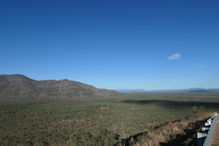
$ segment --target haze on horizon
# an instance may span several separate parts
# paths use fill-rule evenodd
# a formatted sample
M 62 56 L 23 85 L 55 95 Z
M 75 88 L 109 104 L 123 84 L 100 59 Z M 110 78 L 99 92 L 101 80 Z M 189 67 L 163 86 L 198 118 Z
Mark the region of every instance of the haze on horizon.
M 174 89 L 195 88 L 199 87 L 206 88 L 219 88 L 219 18 L 219 1 L 214 0 L 196 1 L 192 0 L 178 1 L 170 0 L 164 1 L 160 0 L 152 1 L 111 1 L 107 0 L 101 1 L 94 0 L 70 1 L 66 0 L 62 1 L 51 0 L 41 1 L 31 1 L 25 0 L 17 1 L 13 0 L 9 1 L 4 0 L 0 2 L 0 74 L 21 74 L 37 80 L 56 79 L 69 79 L 93 85 L 98 88 L 117 89 L 144 89 L 148 90 L 167 89 Z

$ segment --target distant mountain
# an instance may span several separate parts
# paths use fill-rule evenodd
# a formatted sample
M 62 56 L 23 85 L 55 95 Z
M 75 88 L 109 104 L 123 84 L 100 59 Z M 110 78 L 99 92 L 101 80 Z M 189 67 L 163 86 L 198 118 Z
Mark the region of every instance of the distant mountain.
M 121 93 L 141 93 L 156 92 L 172 93 L 202 93 L 215 92 L 219 92 L 219 89 L 215 88 L 216 89 L 212 89 L 198 88 L 190 88 L 186 89 L 166 89 L 156 90 L 152 90 L 136 89 L 117 89 L 116 91 L 120 92 Z
M 190 92 L 204 92 L 202 93 L 207 92 L 219 92 L 219 89 L 215 88 L 216 89 L 212 89 L 198 88 L 192 88 L 187 90 Z
M 198 88 L 189 88 L 187 89 L 174 89 L 160 90 L 154 90 L 151 92 L 179 92 L 194 93 L 202 93 L 215 92 L 219 92 L 219 89 L 212 89 Z
M 201 93 L 212 92 L 210 89 L 196 88 L 191 88 L 193 89 L 188 89 L 188 92 L 197 92 Z
M 74 81 L 66 80 L 68 79 L 60 80 L 49 80 L 37 81 L 29 78 L 22 75 L 0 75 L 0 99 L 5 98 L 90 98 L 99 97 L 104 98 L 111 97 L 120 96 L 121 94 L 113 90 L 99 89 L 89 85 Z
M 147 90 L 141 89 L 117 89 L 115 90 L 121 93 L 140 93 L 149 92 Z

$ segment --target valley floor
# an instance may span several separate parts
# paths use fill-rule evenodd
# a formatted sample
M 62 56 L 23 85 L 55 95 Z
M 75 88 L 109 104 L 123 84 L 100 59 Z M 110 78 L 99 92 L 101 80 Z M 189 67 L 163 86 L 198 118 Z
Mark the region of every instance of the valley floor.
M 75 145 L 113 145 L 140 133 L 148 132 L 161 125 L 170 121 L 183 120 L 190 116 L 205 112 L 219 111 L 219 93 L 186 93 L 149 93 L 145 94 L 128 94 L 126 97 L 105 99 L 53 99 L 25 100 L 0 100 L 0 145 L 42 145 L 46 144 Z

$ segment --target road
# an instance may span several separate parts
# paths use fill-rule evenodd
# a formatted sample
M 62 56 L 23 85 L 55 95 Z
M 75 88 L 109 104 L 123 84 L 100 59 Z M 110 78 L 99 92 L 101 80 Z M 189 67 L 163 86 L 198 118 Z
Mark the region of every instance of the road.
M 218 122 L 213 133 L 212 144 L 215 145 L 219 145 L 219 124 Z

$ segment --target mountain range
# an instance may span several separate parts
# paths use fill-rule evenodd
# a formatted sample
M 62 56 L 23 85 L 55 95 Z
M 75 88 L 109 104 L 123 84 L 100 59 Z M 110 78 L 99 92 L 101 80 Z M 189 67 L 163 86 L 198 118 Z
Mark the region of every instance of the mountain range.
M 15 98 L 92 98 L 97 97 L 104 98 L 120 96 L 122 94 L 112 90 L 100 89 L 96 88 L 93 86 L 74 81 L 66 80 L 68 79 L 60 80 L 45 80 L 39 81 L 31 79 L 23 75 L 17 74 L 13 75 L 0 75 L 0 99 L 4 99 L 4 98 L 8 99 Z
M 116 91 L 120 92 L 121 93 L 140 93 L 155 92 L 165 92 L 172 93 L 170 92 L 177 93 L 184 93 L 184 92 L 188 93 L 192 93 L 192 92 L 196 93 L 200 93 L 215 92 L 219 92 L 219 89 L 217 88 L 213 89 L 199 88 L 189 88 L 187 89 L 170 89 L 152 90 L 136 89 L 117 89 Z

